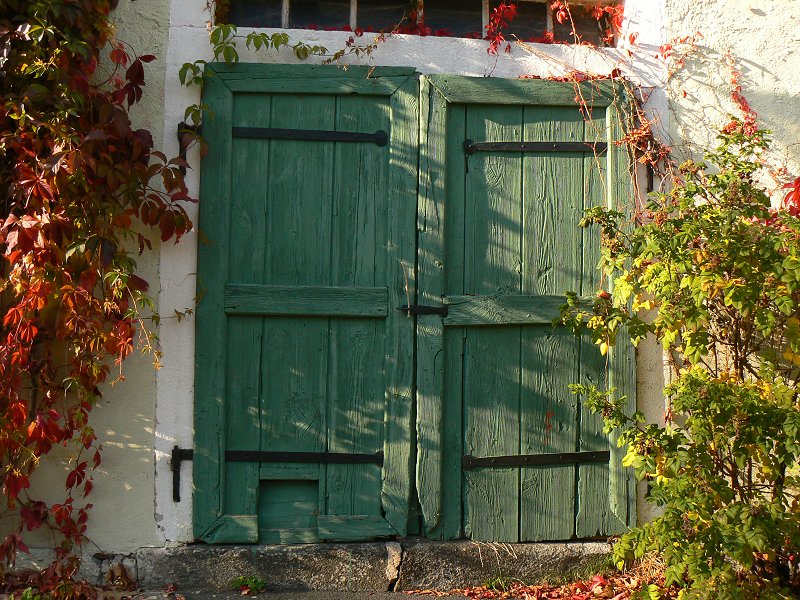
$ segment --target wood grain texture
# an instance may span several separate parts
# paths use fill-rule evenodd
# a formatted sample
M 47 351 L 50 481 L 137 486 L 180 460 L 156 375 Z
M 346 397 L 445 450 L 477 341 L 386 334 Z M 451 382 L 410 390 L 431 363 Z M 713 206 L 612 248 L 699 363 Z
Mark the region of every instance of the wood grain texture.
M 318 520 L 318 537 L 323 540 L 345 542 L 387 538 L 394 534 L 394 530 L 385 519 L 378 515 L 319 515 Z
M 225 206 L 231 190 L 230 172 L 232 151 L 230 131 L 232 125 L 233 95 L 221 80 L 211 77 L 206 81 L 205 96 L 209 105 L 214 107 L 215 119 L 208 118 L 204 134 L 209 143 L 209 151 L 204 159 L 201 183 L 201 196 L 206 200 L 200 208 L 199 227 L 208 239 L 208 244 L 200 244 L 198 250 L 198 296 L 203 300 L 197 304 L 197 322 L 195 354 L 195 390 L 194 432 L 195 438 L 193 513 L 194 536 L 198 539 L 223 515 L 225 400 L 225 349 L 221 341 L 226 339 L 226 321 L 224 313 L 224 284 L 227 275 L 228 259 L 228 234 L 229 216 Z
M 524 213 L 523 268 L 523 289 L 528 294 L 557 295 L 579 288 L 583 265 L 578 222 L 582 215 L 583 201 L 583 158 L 579 155 L 558 152 L 526 154 L 523 160 L 524 179 L 523 190 Z M 523 377 L 520 413 L 521 427 L 521 453 L 526 454 L 577 450 L 577 401 L 569 392 L 568 385 L 579 380 L 578 340 L 564 328 L 555 331 L 551 326 L 525 327 L 522 333 Z M 558 540 L 571 538 L 574 532 L 575 490 L 575 465 L 521 469 L 520 520 L 520 541 Z M 584 140 L 583 118 L 574 108 L 542 107 L 525 107 L 525 139 L 571 142 Z
M 270 140 L 270 169 L 267 207 L 266 256 L 262 284 L 292 287 L 329 285 L 332 197 L 333 143 L 309 143 L 279 140 Z M 265 317 L 263 321 L 263 346 L 261 366 L 262 392 L 260 416 L 262 424 L 261 450 L 322 452 L 326 450 L 329 324 L 327 319 L 300 317 Z M 272 97 L 271 127 L 334 128 L 335 96 L 300 96 L 274 93 Z M 293 491 L 304 502 L 310 502 L 306 483 L 294 482 L 284 488 L 264 487 L 261 494 L 282 493 L 290 502 Z M 293 170 L 285 168 L 291 156 L 315 167 L 299 178 Z M 314 485 L 316 513 L 325 504 L 325 479 Z M 269 506 L 270 498 L 260 501 L 260 506 Z M 279 528 L 268 523 L 262 530 Z
M 390 148 L 379 148 L 371 145 L 335 144 L 332 175 L 333 188 L 331 258 L 330 276 L 332 284 L 354 292 L 375 285 L 388 286 L 385 250 L 388 243 L 385 219 L 394 196 L 385 193 L 385 183 L 388 173 Z M 327 435 L 328 450 L 334 452 L 371 453 L 383 448 L 386 379 L 382 365 L 387 342 L 385 320 L 373 322 L 361 320 L 336 318 L 330 320 Z M 326 465 L 326 497 L 325 514 L 362 515 L 380 515 L 380 468 L 376 465 Z M 389 98 L 349 96 L 336 98 L 335 130 L 390 130 Z M 383 318 L 388 315 L 388 287 L 381 287 L 381 306 Z
M 258 534 L 260 543 L 280 543 L 285 544 L 312 543 L 318 541 L 318 481 L 269 480 L 261 482 L 258 511 Z
M 429 76 L 431 84 L 439 90 L 450 103 L 478 104 L 529 105 L 547 106 L 551 105 L 569 107 L 577 111 L 577 107 L 574 99 L 578 90 L 589 106 L 598 107 L 608 107 L 614 100 L 620 86 L 611 82 L 589 82 L 576 85 L 570 82 L 560 82 L 541 80 L 532 81 L 520 79 L 476 78 L 442 75 Z M 497 138 L 477 139 L 469 137 L 475 141 L 513 141 Z
M 420 154 L 418 214 L 417 289 L 409 288 L 409 301 L 405 304 L 436 302 L 443 294 L 445 184 L 443 177 L 446 140 L 445 134 L 447 109 L 445 100 L 423 77 L 420 81 Z M 443 539 L 439 525 L 442 514 L 442 497 L 445 492 L 442 483 L 442 424 L 443 414 L 441 398 L 443 391 L 443 327 L 440 319 L 422 315 L 416 318 L 417 393 L 415 481 L 423 519 L 423 529 L 427 536 L 434 539 Z M 407 324 L 413 326 L 414 318 L 406 317 Z M 460 472 L 456 483 L 460 490 Z M 460 514 L 460 493 L 457 508 Z
M 464 286 L 466 294 L 521 294 L 522 158 L 516 155 L 482 153 L 468 157 L 465 187 Z M 490 328 L 467 328 L 465 335 L 463 369 L 464 453 L 476 456 L 498 456 L 519 454 L 520 350 L 520 329 L 516 327 Z M 519 540 L 519 472 L 515 469 L 495 469 L 487 468 L 464 473 L 464 531 L 473 540 L 515 542 Z M 520 141 L 522 137 L 522 108 L 470 105 L 466 112 L 466 137 L 478 141 L 489 140 Z M 450 133 L 449 141 L 455 145 L 457 141 Z M 460 265 L 454 263 L 451 268 L 458 269 Z
M 388 312 L 388 288 L 364 287 L 251 285 L 237 283 L 227 285 L 225 291 L 225 312 L 232 315 L 313 316 L 379 318 L 387 317 Z
M 236 515 L 226 514 L 219 518 L 199 536 L 205 542 L 211 544 L 228 544 L 255 543 L 259 541 L 258 519 L 256 515 Z
M 487 326 L 510 325 L 551 325 L 561 312 L 561 307 L 567 303 L 564 295 L 518 295 L 504 294 L 502 295 L 474 296 L 444 296 L 444 302 L 448 307 L 448 315 L 442 320 L 445 326 Z
M 269 142 L 258 140 L 233 140 L 231 171 L 232 192 L 229 203 L 229 215 L 234 216 L 229 233 L 228 280 L 244 284 L 260 282 L 264 266 L 265 246 L 263 239 L 266 228 L 265 215 L 266 192 L 268 185 Z M 261 382 L 259 377 L 262 346 L 262 323 L 259 317 L 246 316 L 237 318 L 228 318 L 226 347 L 226 450 L 259 450 L 261 427 L 259 404 Z M 253 463 L 227 463 L 225 469 L 224 511 L 229 514 L 258 514 L 259 478 L 258 465 Z M 271 97 L 263 95 L 234 95 L 233 126 L 237 126 L 245 120 L 260 125 L 269 126 Z
M 464 488 L 461 460 L 464 450 L 464 352 L 466 328 L 447 327 L 444 331 L 444 342 L 443 351 L 436 359 L 445 365 L 443 385 L 440 395 L 443 406 L 443 433 L 441 438 L 442 456 L 442 525 L 441 532 L 444 539 L 464 538 L 465 532 L 463 492 Z M 466 174 L 463 151 L 456 143 L 446 143 L 445 179 L 446 190 L 443 215 L 447 218 L 442 225 L 444 237 L 444 293 L 465 294 L 465 241 L 467 212 L 465 198 Z M 466 122 L 467 106 L 446 104 L 447 141 L 466 137 Z M 435 90 L 436 97 L 444 98 Z
M 589 537 L 611 534 L 619 530 L 612 524 L 613 516 L 607 496 L 609 492 L 609 465 L 594 464 L 578 466 L 578 500 L 576 516 L 576 536 Z M 601 240 L 597 228 L 582 229 L 584 264 L 586 265 L 580 292 L 587 296 L 593 294 L 602 284 L 599 271 L 591 266 L 599 264 Z M 588 337 L 581 338 L 581 383 L 604 389 L 608 384 L 607 361 Z M 586 182 L 586 191 L 584 195 L 584 209 L 603 203 L 605 196 L 605 185 L 608 175 L 605 157 L 590 156 L 584 159 L 584 175 Z M 609 450 L 608 436 L 603 432 L 603 419 L 580 404 L 580 450 Z M 586 137 L 602 135 L 604 140 L 610 138 L 604 112 L 596 111 L 592 120 L 586 123 Z
M 611 524 L 613 532 L 619 532 L 636 523 L 636 485 L 633 470 L 622 466 L 625 448 L 617 445 L 618 434 L 613 434 L 610 439 L 611 457 L 609 478 L 610 482 L 610 508 L 614 518 Z M 627 398 L 627 413 L 632 414 L 636 409 L 636 370 L 634 349 L 627 331 L 621 331 L 610 353 L 609 387 L 617 389 L 617 393 Z M 635 197 L 632 188 L 631 178 L 629 175 L 630 163 L 625 146 L 615 148 L 607 157 L 608 173 L 608 197 L 610 206 L 631 216 L 630 199 Z M 611 141 L 619 140 L 623 138 L 622 116 L 617 105 L 612 105 L 606 111 Z
M 388 318 L 386 334 L 389 341 L 382 368 L 387 377 L 386 394 L 387 402 L 384 418 L 385 440 L 381 498 L 386 520 L 398 536 L 404 536 L 407 530 L 409 505 L 411 501 L 412 445 L 413 362 L 414 328 L 407 318 L 395 308 L 408 302 L 408 289 L 414 289 L 416 241 L 415 230 L 418 156 L 419 78 L 411 77 L 394 93 L 390 101 L 392 125 L 390 136 L 390 168 L 387 189 L 393 193 L 386 215 L 388 240 L 385 271 L 389 280 L 390 303 L 392 316 Z

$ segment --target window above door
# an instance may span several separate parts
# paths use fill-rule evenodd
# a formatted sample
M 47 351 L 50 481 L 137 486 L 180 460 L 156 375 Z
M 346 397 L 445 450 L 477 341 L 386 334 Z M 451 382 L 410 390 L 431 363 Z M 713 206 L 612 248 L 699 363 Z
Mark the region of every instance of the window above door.
M 407 24 L 411 3 L 407 0 L 229 0 L 227 14 L 217 14 L 218 20 L 224 20 L 238 26 L 256 27 L 337 30 L 392 31 Z M 508 39 L 516 38 L 523 41 L 553 41 L 574 43 L 576 33 L 580 41 L 602 45 L 609 26 L 604 17 L 599 20 L 592 14 L 593 6 L 612 4 L 611 0 L 593 1 L 572 0 L 571 7 L 574 24 L 558 22 L 550 0 L 517 0 L 517 17 L 502 31 Z M 424 0 L 424 23 L 436 35 L 473 38 L 483 38 L 493 10 L 501 0 Z

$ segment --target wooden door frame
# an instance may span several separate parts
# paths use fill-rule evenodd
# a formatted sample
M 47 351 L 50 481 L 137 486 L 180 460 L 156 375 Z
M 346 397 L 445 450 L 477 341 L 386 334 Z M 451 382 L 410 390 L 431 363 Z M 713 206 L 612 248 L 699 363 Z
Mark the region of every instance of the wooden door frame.
M 575 96 L 580 95 L 591 109 L 605 111 L 607 121 L 606 186 L 608 208 L 625 211 L 632 193 L 625 147 L 614 144 L 623 137 L 623 114 L 620 107 L 627 94 L 622 85 L 607 81 L 576 84 L 543 80 L 514 80 L 434 75 L 421 77 L 420 86 L 420 156 L 418 208 L 417 303 L 439 305 L 445 294 L 445 214 L 448 189 L 448 161 L 463 161 L 463 148 L 447 145 L 447 115 L 450 104 L 484 104 L 562 106 L 576 107 Z M 416 370 L 417 411 L 416 428 L 417 449 L 416 482 L 426 536 L 435 539 L 455 539 L 463 536 L 461 488 L 462 475 L 460 457 L 447 457 L 444 449 L 453 444 L 456 427 L 444 422 L 445 356 L 443 319 L 436 315 L 419 315 L 417 319 Z M 631 526 L 635 520 L 635 481 L 631 470 L 621 467 L 625 449 L 617 446 L 617 435 L 610 436 L 609 505 L 621 528 Z M 635 360 L 630 339 L 621 331 L 615 347 L 608 354 L 608 385 L 627 397 L 630 413 L 636 408 Z
M 233 515 L 225 513 L 225 355 L 226 323 L 224 286 L 206 287 L 212 273 L 215 281 L 226 281 L 228 266 L 227 244 L 231 219 L 225 201 L 231 194 L 233 96 L 235 92 L 306 94 L 348 94 L 390 96 L 392 124 L 389 136 L 389 190 L 405 190 L 412 198 L 417 187 L 417 164 L 419 111 L 418 73 L 412 68 L 349 67 L 346 71 L 338 67 L 317 65 L 274 65 L 209 63 L 205 69 L 204 103 L 209 106 L 203 116 L 203 136 L 208 143 L 201 179 L 200 221 L 206 241 L 198 246 L 198 299 L 196 322 L 203 324 L 196 329 L 193 481 L 193 527 L 195 539 L 211 543 L 258 542 L 258 515 Z M 385 434 L 381 497 L 387 523 L 398 536 L 405 535 L 410 501 L 412 385 L 414 328 L 401 317 L 396 308 L 407 303 L 407 289 L 414 289 L 415 238 L 412 224 L 403 230 L 403 216 L 408 207 L 396 201 L 389 219 L 390 262 L 397 265 L 397 284 L 389 288 L 389 330 L 391 355 L 386 364 L 391 366 L 386 395 Z

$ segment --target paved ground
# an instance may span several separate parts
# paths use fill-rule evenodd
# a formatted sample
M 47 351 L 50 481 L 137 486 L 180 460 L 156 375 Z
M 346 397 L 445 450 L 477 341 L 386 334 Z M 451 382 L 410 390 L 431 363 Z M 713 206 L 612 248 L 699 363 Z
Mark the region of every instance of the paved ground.
M 252 597 L 256 600 L 392 600 L 431 600 L 435 596 L 427 595 L 412 595 L 400 592 L 391 593 L 387 592 L 344 592 L 322 591 L 311 591 L 307 592 L 265 592 Z M 212 592 L 194 593 L 188 592 L 182 595 L 188 600 L 240 600 L 247 598 L 236 592 Z M 165 596 L 161 593 L 156 594 L 146 594 L 142 596 L 146 600 L 164 600 Z M 447 596 L 443 598 L 458 599 L 464 600 L 464 596 Z

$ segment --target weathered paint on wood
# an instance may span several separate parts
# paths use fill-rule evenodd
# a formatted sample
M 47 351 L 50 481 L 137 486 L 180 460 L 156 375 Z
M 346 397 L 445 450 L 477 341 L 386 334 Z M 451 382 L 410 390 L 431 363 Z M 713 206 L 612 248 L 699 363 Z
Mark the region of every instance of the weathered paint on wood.
M 388 69 L 386 79 L 367 69 L 301 68 L 287 76 L 287 67 L 251 65 L 234 68 L 210 65 L 211 90 L 224 89 L 227 119 L 209 118 L 209 130 L 220 147 L 211 153 L 226 166 L 204 164 L 204 176 L 213 179 L 202 188 L 217 191 L 199 226 L 211 234 L 211 246 L 224 247 L 224 259 L 202 262 L 199 275 L 214 305 L 205 305 L 210 317 L 198 326 L 198 352 L 216 351 L 224 365 L 213 372 L 223 390 L 209 404 L 209 396 L 198 391 L 198 423 L 206 435 L 197 440 L 195 457 L 214 459 L 212 473 L 197 476 L 198 496 L 214 503 L 212 517 L 207 512 L 198 517 L 198 536 L 221 517 L 218 527 L 226 526 L 231 514 L 253 513 L 260 543 L 305 543 L 320 540 L 317 515 L 380 517 L 395 535 L 404 535 L 410 498 L 411 443 L 410 439 L 413 327 L 395 307 L 408 303 L 404 282 L 414 287 L 418 81 L 408 69 Z M 347 464 L 304 466 L 222 462 L 223 449 L 361 453 L 384 452 L 384 466 Z M 388 148 L 367 144 L 231 138 L 232 126 L 390 132 Z M 301 177 L 285 165 L 298 160 L 305 166 Z M 351 537 L 378 535 L 375 531 L 358 533 L 358 520 Z M 197 380 L 209 379 L 198 361 Z M 255 87 L 241 87 L 236 82 L 247 80 Z M 225 541 L 235 542 L 235 527 Z
M 264 265 L 264 245 L 251 243 L 262 238 L 266 227 L 264 211 L 252 209 L 265 206 L 268 183 L 268 145 L 257 141 L 236 139 L 232 147 L 231 178 L 235 191 L 230 198 L 231 231 L 229 237 L 228 266 L 228 280 L 245 284 L 259 282 Z M 236 352 L 226 352 L 226 450 L 246 450 L 259 449 L 261 429 L 259 401 L 261 383 L 259 377 L 262 348 L 262 324 L 260 318 L 244 316 L 228 320 L 226 348 L 236 348 Z M 227 513 L 256 515 L 258 511 L 259 479 L 258 465 L 254 463 L 227 463 L 225 467 L 225 485 L 224 506 Z M 269 124 L 271 99 L 264 95 L 234 96 L 233 126 L 251 122 L 260 125 Z M 249 181 L 247 186 L 236 185 L 242 181 Z M 241 256 L 248 256 L 248 261 L 240 260 Z
M 597 363 L 598 352 L 563 328 L 552 329 L 567 290 L 591 295 L 594 282 L 585 281 L 586 273 L 593 274 L 597 259 L 590 233 L 576 226 L 591 197 L 602 197 L 597 188 L 598 157 L 558 152 L 484 153 L 464 157 L 463 139 L 502 141 L 613 141 L 605 127 L 602 109 L 588 126 L 573 104 L 573 86 L 536 82 L 512 82 L 432 76 L 422 83 L 423 113 L 429 116 L 421 125 L 418 304 L 448 304 L 448 316 L 422 315 L 417 316 L 418 451 L 417 480 L 427 537 L 440 539 L 465 535 L 479 540 L 510 541 L 561 539 L 612 532 L 609 503 L 604 500 L 610 485 L 606 465 L 570 465 L 461 471 L 460 460 L 463 453 L 484 456 L 608 449 L 607 441 L 568 390 L 569 383 L 607 377 L 604 363 Z M 618 91 L 614 85 L 603 85 L 593 96 L 597 109 L 608 105 Z M 425 498 L 423 492 L 442 490 L 437 498 Z M 437 386 L 441 386 L 443 407 L 437 403 Z M 462 491 L 461 501 L 451 493 L 455 488 Z
M 239 543 L 255 543 L 259 541 L 258 518 L 256 515 L 238 515 L 226 514 L 217 519 L 212 525 L 199 536 L 207 543 L 216 544 Z
M 523 289 L 527 294 L 562 295 L 568 290 L 579 291 L 584 267 L 579 222 L 583 207 L 583 156 L 567 153 L 529 153 L 523 159 L 524 240 L 523 245 Z M 524 368 L 520 417 L 522 453 L 570 452 L 577 450 L 577 399 L 569 392 L 568 385 L 579 380 L 579 341 L 565 328 L 555 329 L 551 326 L 523 327 L 522 340 Z M 559 540 L 571 538 L 574 532 L 576 466 L 571 465 L 521 469 L 520 524 L 520 541 Z M 571 142 L 584 140 L 583 116 L 572 107 L 525 107 L 525 139 Z
M 385 182 L 389 170 L 388 149 L 366 144 L 337 144 L 334 150 L 331 258 L 329 275 L 331 284 L 355 290 L 362 286 L 385 284 L 385 257 L 379 250 L 387 245 Z M 383 448 L 384 433 L 383 420 L 386 382 L 382 367 L 387 323 L 348 319 L 330 319 L 327 437 L 328 450 L 334 452 L 371 453 Z M 364 515 L 380 515 L 380 468 L 375 465 L 326 465 L 326 499 L 325 514 Z M 390 120 L 388 99 L 368 100 L 356 97 L 337 97 L 335 124 L 336 130 L 373 131 L 379 129 L 389 130 Z M 388 289 L 383 287 L 380 300 L 384 316 L 388 315 Z
M 390 104 L 393 124 L 390 136 L 390 172 L 387 189 L 393 194 L 384 194 L 388 204 L 386 211 L 388 236 L 385 273 L 390 285 L 390 303 L 393 315 L 388 321 L 386 334 L 388 339 L 383 365 L 388 381 L 384 418 L 385 440 L 381 495 L 385 518 L 397 535 L 402 536 L 406 534 L 411 491 L 412 453 L 411 447 L 414 330 L 412 325 L 403 314 L 395 309 L 408 302 L 408 289 L 414 289 L 416 240 L 414 225 L 416 213 L 419 105 L 419 83 L 416 77 L 407 80 L 391 97 Z
M 444 296 L 444 302 L 448 307 L 448 314 L 443 320 L 445 326 L 487 326 L 510 325 L 551 325 L 561 312 L 561 308 L 566 302 L 564 295 L 505 295 L 473 296 Z
M 578 84 L 541 80 L 533 81 L 516 79 L 472 78 L 443 75 L 428 76 L 431 84 L 438 89 L 448 102 L 473 105 L 478 104 L 541 106 L 551 105 L 568 107 L 577 112 L 578 108 L 574 99 L 578 92 L 590 107 L 605 107 L 610 105 L 618 94 L 620 86 L 611 82 L 589 82 Z M 467 138 L 476 141 L 512 141 L 493 138 L 484 139 Z
M 328 541 L 336 541 L 343 542 L 387 538 L 396 533 L 385 519 L 378 515 L 319 515 L 318 520 L 318 534 L 320 539 Z
M 283 543 L 363 539 L 405 534 L 411 497 L 410 473 L 414 470 L 425 535 L 439 540 L 464 536 L 495 541 L 558 539 L 619 531 L 633 516 L 631 479 L 615 449 L 611 467 L 592 465 L 461 470 L 461 455 L 492 456 L 607 448 L 596 418 L 579 409 L 566 384 L 610 378 L 628 391 L 633 383 L 632 356 L 619 347 L 605 364 L 592 346 L 550 326 L 568 289 L 592 294 L 593 240 L 576 227 L 581 212 L 604 185 L 618 195 L 623 160 L 613 147 L 599 169 L 596 157 L 553 153 L 485 153 L 464 157 L 462 140 L 614 141 L 620 133 L 606 130 L 601 116 L 587 126 L 572 105 L 573 86 L 495 80 L 497 93 L 487 93 L 486 81 L 435 77 L 420 83 L 408 70 L 350 71 L 247 65 L 243 68 L 214 65 L 208 95 L 215 113 L 204 132 L 216 141 L 204 166 L 203 195 L 218 200 L 201 208 L 201 225 L 212 244 L 201 251 L 200 278 L 204 298 L 198 309 L 198 381 L 195 532 L 206 541 L 253 541 Z M 372 453 L 383 448 L 385 465 L 284 465 L 222 462 L 225 449 Z M 389 146 L 281 140 L 230 140 L 231 126 L 390 132 Z M 395 309 L 404 303 L 435 304 L 448 303 L 450 314 L 408 317 Z M 301 177 L 285 167 L 287 157 L 301 158 L 305 168 Z M 417 405 L 412 397 L 413 345 L 416 334 Z M 603 88 L 594 95 L 598 108 L 608 101 Z M 415 214 L 420 244 L 415 245 Z
M 609 479 L 610 483 L 610 507 L 614 518 L 612 522 L 613 532 L 620 532 L 635 524 L 636 516 L 636 484 L 632 469 L 622 466 L 622 460 L 625 455 L 625 447 L 617 446 L 618 435 L 613 433 L 610 439 L 611 455 Z M 627 397 L 627 411 L 630 416 L 636 409 L 636 378 L 634 349 L 627 331 L 621 331 L 617 338 L 615 347 L 610 351 L 609 386 L 617 389 L 617 393 Z M 624 211 L 630 216 L 629 198 L 633 197 L 628 170 L 632 162 L 627 155 L 626 145 L 614 149 L 607 157 L 608 173 L 606 183 L 608 191 L 609 204 L 617 210 Z M 606 110 L 611 141 L 621 140 L 624 134 L 623 125 L 623 116 L 617 105 L 612 105 Z
M 317 529 L 318 509 L 318 481 L 268 480 L 261 483 L 258 511 L 258 542 L 263 543 L 281 543 L 285 544 L 304 543 L 312 543 L 318 541 Z
M 317 286 L 286 286 L 227 284 L 225 292 L 225 310 L 227 314 L 287 316 L 293 315 L 312 316 L 350 317 L 378 318 L 386 317 L 388 313 L 388 288 Z
M 464 263 L 446 264 L 446 271 L 463 269 L 465 294 L 521 294 L 521 277 L 522 209 L 520 193 L 522 182 L 522 156 L 502 153 L 481 153 L 469 157 L 466 162 L 464 238 Z M 520 327 L 497 327 L 467 328 L 464 334 L 463 359 L 464 453 L 479 457 L 519 454 L 519 413 L 521 368 L 520 357 Z M 517 541 L 519 528 L 519 471 L 515 469 L 487 469 L 464 472 L 464 529 L 467 536 L 477 540 Z M 491 140 L 522 141 L 522 107 L 468 105 L 465 116 L 465 136 L 476 141 Z
M 232 141 L 229 132 L 232 125 L 233 95 L 220 79 L 209 77 L 206 83 L 205 96 L 209 106 L 213 106 L 215 118 L 209 119 L 203 134 L 209 142 L 209 151 L 204 164 L 200 195 L 208 200 L 200 208 L 200 221 L 210 242 L 199 246 L 198 297 L 204 297 L 197 307 L 198 327 L 196 337 L 196 398 L 194 431 L 196 440 L 208 440 L 208 444 L 196 444 L 193 473 L 195 491 L 193 497 L 194 535 L 199 540 L 224 513 L 224 441 L 226 385 L 225 378 L 225 349 L 221 341 L 226 339 L 226 320 L 224 316 L 224 286 L 228 265 L 228 237 L 229 215 L 225 207 L 230 196 Z
M 445 123 L 447 114 L 445 99 L 429 85 L 427 78 L 422 78 L 420 85 L 420 106 L 419 139 L 420 143 L 419 172 L 419 204 L 417 218 L 418 241 L 417 260 L 417 288 L 408 288 L 410 302 L 429 304 L 437 302 L 443 293 L 444 225 L 444 182 L 441 174 L 444 170 L 443 157 L 446 150 Z M 417 394 L 415 480 L 426 536 L 442 540 L 440 521 L 444 491 L 442 480 L 442 458 L 443 412 L 441 398 L 444 377 L 442 357 L 444 330 L 440 317 L 421 315 L 416 318 Z M 405 318 L 412 326 L 415 322 L 410 316 Z M 460 496 L 460 477 L 459 473 L 457 495 Z

